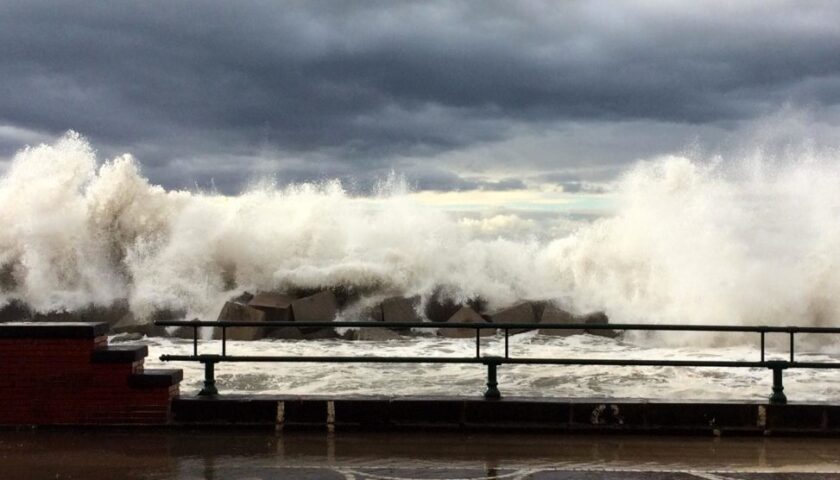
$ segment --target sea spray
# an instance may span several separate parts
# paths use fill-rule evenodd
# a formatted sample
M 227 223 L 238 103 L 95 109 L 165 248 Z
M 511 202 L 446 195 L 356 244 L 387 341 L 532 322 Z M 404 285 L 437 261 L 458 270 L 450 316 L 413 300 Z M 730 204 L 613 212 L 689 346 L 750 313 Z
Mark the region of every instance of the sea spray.
M 237 195 L 166 190 L 142 177 L 137 163 L 128 154 L 99 165 L 90 146 L 80 135 L 70 132 L 53 144 L 20 150 L 0 183 L 0 302 L 18 300 L 41 312 L 71 310 L 126 300 L 136 319 L 150 319 L 158 310 L 177 310 L 189 317 L 213 319 L 224 301 L 242 291 L 348 286 L 366 295 L 419 295 L 425 299 L 441 287 L 460 300 L 481 297 L 491 310 L 524 299 L 553 299 L 576 311 L 605 310 L 614 322 L 838 325 L 840 278 L 840 166 L 807 155 L 794 162 L 768 162 L 761 155 L 736 162 L 698 161 L 676 155 L 638 163 L 617 182 L 614 194 L 616 209 L 610 216 L 576 224 L 569 234 L 556 238 L 534 235 L 534 220 L 511 214 L 477 221 L 423 203 L 397 178 L 388 179 L 369 197 L 351 196 L 338 182 L 308 183 L 279 188 L 264 184 Z M 555 218 L 536 224 L 549 232 L 551 220 L 569 223 L 568 215 L 558 212 Z

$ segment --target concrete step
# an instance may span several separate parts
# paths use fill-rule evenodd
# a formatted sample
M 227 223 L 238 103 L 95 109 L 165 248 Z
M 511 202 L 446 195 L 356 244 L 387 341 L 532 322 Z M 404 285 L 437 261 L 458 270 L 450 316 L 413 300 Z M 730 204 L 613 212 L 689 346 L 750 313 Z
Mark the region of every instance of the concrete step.
M 142 360 L 148 356 L 148 347 L 144 345 L 139 346 L 127 345 L 111 345 L 94 350 L 91 355 L 91 359 L 92 363 L 131 363 Z
M 134 388 L 152 388 L 167 387 L 175 385 L 179 383 L 183 380 L 183 370 L 179 369 L 147 369 L 142 373 L 132 374 L 129 378 L 129 385 Z

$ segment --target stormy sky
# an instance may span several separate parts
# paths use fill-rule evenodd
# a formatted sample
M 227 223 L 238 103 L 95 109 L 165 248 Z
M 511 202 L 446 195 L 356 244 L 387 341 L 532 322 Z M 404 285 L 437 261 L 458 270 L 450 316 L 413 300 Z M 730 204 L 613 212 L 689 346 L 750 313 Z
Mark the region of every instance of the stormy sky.
M 269 177 L 283 183 L 336 178 L 363 190 L 392 170 L 403 175 L 418 189 L 438 191 L 507 190 L 553 185 L 571 192 L 597 190 L 637 160 L 686 151 L 716 154 L 763 144 L 815 143 L 829 145 L 840 143 L 840 3 L 831 1 L 695 2 L 641 1 L 285 2 L 273 1 L 83 2 L 76 1 L 0 0 L 0 160 L 7 162 L 23 145 L 52 141 L 70 128 L 87 137 L 103 159 L 130 151 L 153 182 L 177 188 L 212 184 L 230 194 L 256 179 Z

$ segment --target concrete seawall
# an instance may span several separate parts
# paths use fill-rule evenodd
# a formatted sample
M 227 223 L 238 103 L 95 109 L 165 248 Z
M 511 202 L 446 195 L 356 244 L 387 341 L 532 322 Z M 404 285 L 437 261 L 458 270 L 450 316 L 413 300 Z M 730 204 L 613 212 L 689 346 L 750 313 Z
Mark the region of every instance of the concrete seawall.
M 783 435 L 787 434 L 840 435 L 840 406 L 818 403 L 777 405 L 737 402 L 650 402 L 642 400 L 593 399 L 546 399 L 506 397 L 500 400 L 486 400 L 481 398 L 431 397 L 372 397 L 221 396 L 217 397 L 182 397 L 173 401 L 172 411 L 174 425 L 255 426 L 282 429 L 367 430 L 412 430 L 421 429 L 583 432 L 627 432 L 727 435 Z

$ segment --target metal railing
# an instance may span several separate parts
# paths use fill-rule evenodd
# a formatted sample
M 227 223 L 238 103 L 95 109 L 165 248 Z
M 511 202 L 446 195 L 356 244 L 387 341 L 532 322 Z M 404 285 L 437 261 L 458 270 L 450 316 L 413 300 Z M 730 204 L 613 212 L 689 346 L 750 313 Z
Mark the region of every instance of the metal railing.
M 795 334 L 840 334 L 840 328 L 826 327 L 795 327 L 652 324 L 579 324 L 497 323 L 370 322 L 242 322 L 193 320 L 189 321 L 156 321 L 156 326 L 192 328 L 193 332 L 193 351 L 191 355 L 161 355 L 161 361 L 196 361 L 202 363 L 205 369 L 204 385 L 198 395 L 216 395 L 215 365 L 222 362 L 345 363 L 410 363 L 481 364 L 487 366 L 487 388 L 483 396 L 488 399 L 501 398 L 497 378 L 497 368 L 504 364 L 553 365 L 652 366 L 688 367 L 765 368 L 772 370 L 773 385 L 769 401 L 773 404 L 787 403 L 783 385 L 783 370 L 795 368 L 814 369 L 840 369 L 840 362 L 802 362 L 795 359 Z M 564 330 L 663 331 L 755 333 L 760 335 L 759 357 L 756 361 L 623 359 L 619 358 L 554 358 L 514 357 L 510 355 L 510 331 L 537 330 Z M 231 328 L 269 328 L 273 327 L 334 328 L 441 329 L 471 329 L 475 331 L 475 355 L 467 357 L 397 356 L 295 356 L 273 355 L 227 355 L 227 330 Z M 504 331 L 504 356 L 481 355 L 481 332 L 488 329 Z M 789 360 L 766 359 L 766 334 L 785 334 L 789 336 Z M 221 329 L 221 352 L 216 354 L 199 353 L 199 329 L 209 327 Z

